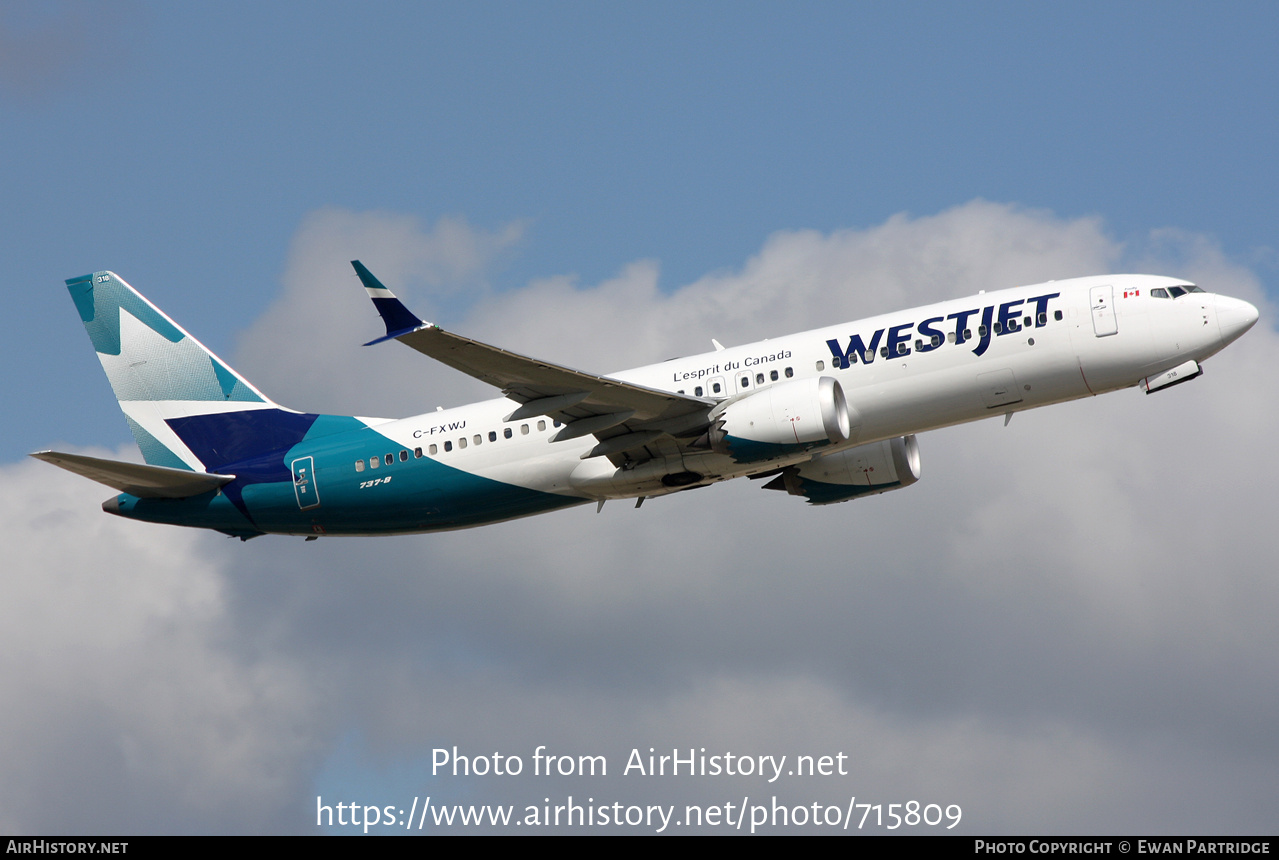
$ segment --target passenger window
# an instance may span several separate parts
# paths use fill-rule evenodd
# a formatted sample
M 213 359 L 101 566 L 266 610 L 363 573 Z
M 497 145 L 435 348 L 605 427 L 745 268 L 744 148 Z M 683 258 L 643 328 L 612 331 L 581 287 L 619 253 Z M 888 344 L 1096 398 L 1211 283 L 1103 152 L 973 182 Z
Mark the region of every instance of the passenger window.
M 883 346 L 880 350 L 881 357 L 885 358 L 889 358 L 889 352 L 887 346 Z
M 409 458 L 408 450 L 402 449 L 399 454 L 399 458 L 401 462 L 406 462 Z
M 509 439 L 513 437 L 513 433 L 510 427 L 506 427 L 503 432 L 504 438 Z
M 715 395 L 721 393 L 721 387 L 722 389 L 721 383 L 715 381 L 712 385 L 712 390 Z
M 393 464 L 394 460 L 394 455 L 390 453 L 387 453 L 384 458 L 385 460 L 385 464 L 389 466 Z
M 452 442 L 447 440 L 444 444 L 444 452 L 452 452 Z
M 1002 324 L 999 322 L 994 322 L 993 327 L 994 333 L 998 335 L 1002 333 Z
M 984 338 L 987 336 L 987 327 L 984 325 L 979 325 L 978 331 L 979 337 Z
M 365 469 L 365 463 L 363 459 L 355 461 L 355 468 L 357 472 L 363 472 Z
M 917 351 L 922 349 L 923 343 L 922 339 L 917 339 L 915 342 L 915 348 Z
M 488 436 L 490 442 L 495 442 L 497 438 L 497 435 L 495 431 L 489 431 Z
M 770 371 L 770 381 L 778 381 L 779 377 L 778 371 L 774 369 L 774 370 Z M 790 375 L 788 371 L 788 376 Z M 787 370 L 789 371 L 789 367 Z
M 817 360 L 815 366 L 817 371 L 819 372 L 823 371 L 825 366 L 823 360 Z
M 414 450 L 414 455 L 415 459 L 423 457 L 423 449 L 420 447 L 416 447 Z
M 740 380 L 740 388 L 748 388 L 750 384 L 750 380 L 749 376 L 743 376 Z
M 761 385 L 765 383 L 765 377 L 763 373 L 758 373 L 756 376 L 756 383 Z
M 374 457 L 369 459 L 369 465 L 371 469 L 375 470 L 379 468 L 381 463 L 380 458 Z
M 429 454 L 433 456 L 438 453 L 438 448 L 436 444 L 432 443 L 429 447 Z
M 458 441 L 458 445 L 459 449 L 465 449 L 468 443 L 466 437 L 461 437 Z
M 695 392 L 695 396 L 699 397 L 703 396 L 703 388 L 700 386 L 696 386 L 694 390 Z
M 1047 321 L 1047 314 L 1042 312 L 1037 315 L 1037 325 L 1042 326 L 1046 325 Z
M 1028 316 L 1024 318 L 1024 327 L 1032 327 L 1033 322 L 1031 317 Z
M 931 346 L 936 347 L 940 345 L 941 341 L 940 335 L 932 335 L 930 339 Z
M 479 446 L 483 440 L 481 434 L 474 434 L 473 441 L 476 446 Z
M 953 343 L 955 342 L 956 338 L 955 332 L 947 332 L 947 338 L 948 342 Z
M 529 424 L 522 424 L 520 429 L 521 435 L 528 435 L 529 431 Z
M 546 430 L 546 424 L 545 420 L 539 420 L 537 423 L 537 428 L 539 432 Z
M 1054 319 L 1057 321 L 1061 321 L 1063 318 L 1063 314 L 1061 310 L 1057 310 L 1054 314 Z
M 786 378 L 793 378 L 794 374 L 793 368 L 788 366 L 784 371 Z
M 561 426 L 561 422 L 557 419 L 553 421 L 553 426 L 554 428 L 558 428 Z

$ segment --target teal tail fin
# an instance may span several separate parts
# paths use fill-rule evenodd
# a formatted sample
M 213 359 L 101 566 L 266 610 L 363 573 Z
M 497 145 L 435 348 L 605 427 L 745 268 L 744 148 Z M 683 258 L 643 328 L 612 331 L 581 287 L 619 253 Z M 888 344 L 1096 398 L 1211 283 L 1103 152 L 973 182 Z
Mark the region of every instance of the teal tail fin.
M 235 414 L 270 410 L 276 414 L 297 414 L 279 407 L 115 274 L 105 271 L 68 280 L 66 284 L 146 463 L 200 472 L 218 465 L 208 460 L 226 460 L 210 449 L 207 439 L 194 440 L 183 428 L 205 415 L 221 427 L 236 427 Z M 261 425 L 265 415 L 254 415 L 248 425 Z

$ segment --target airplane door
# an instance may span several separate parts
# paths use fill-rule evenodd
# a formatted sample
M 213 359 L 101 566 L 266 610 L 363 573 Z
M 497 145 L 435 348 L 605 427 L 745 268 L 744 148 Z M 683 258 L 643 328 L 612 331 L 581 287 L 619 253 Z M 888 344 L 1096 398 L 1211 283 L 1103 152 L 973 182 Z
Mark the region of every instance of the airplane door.
M 313 458 L 309 456 L 293 460 L 291 467 L 296 499 L 300 509 L 305 510 L 318 507 L 320 503 L 318 492 L 314 476 Z
M 1101 337 L 1117 334 L 1117 321 L 1113 305 L 1113 287 L 1108 285 L 1093 287 L 1090 291 L 1090 298 L 1095 335 Z

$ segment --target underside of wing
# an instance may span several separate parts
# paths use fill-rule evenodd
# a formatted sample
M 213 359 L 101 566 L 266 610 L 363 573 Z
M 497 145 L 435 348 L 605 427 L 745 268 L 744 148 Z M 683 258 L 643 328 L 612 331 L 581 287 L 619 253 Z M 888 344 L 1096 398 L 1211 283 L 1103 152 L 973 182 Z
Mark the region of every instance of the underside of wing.
M 223 475 L 166 467 L 124 462 L 51 451 L 43 451 L 29 455 L 36 458 L 118 490 L 142 498 L 184 498 L 209 492 L 235 479 L 233 475 Z
M 547 415 L 565 424 L 554 437 L 556 441 L 594 434 L 599 443 L 585 457 L 607 456 L 616 461 L 654 456 L 670 446 L 682 448 L 705 430 L 715 401 L 672 393 L 588 373 L 521 355 L 443 330 L 416 317 L 357 260 L 353 265 L 386 325 L 387 335 L 370 343 L 395 339 L 430 357 L 500 389 L 505 396 L 521 404 L 506 420 Z

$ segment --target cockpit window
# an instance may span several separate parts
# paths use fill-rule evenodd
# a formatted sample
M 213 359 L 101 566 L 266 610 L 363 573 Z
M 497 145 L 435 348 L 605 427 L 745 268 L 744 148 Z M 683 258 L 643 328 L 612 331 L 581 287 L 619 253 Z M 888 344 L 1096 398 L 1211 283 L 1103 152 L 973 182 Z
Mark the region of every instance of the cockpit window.
M 1204 293 L 1205 291 L 1200 287 L 1190 284 L 1184 284 L 1166 288 L 1154 288 L 1150 290 L 1150 296 L 1157 298 L 1177 298 L 1190 293 Z

